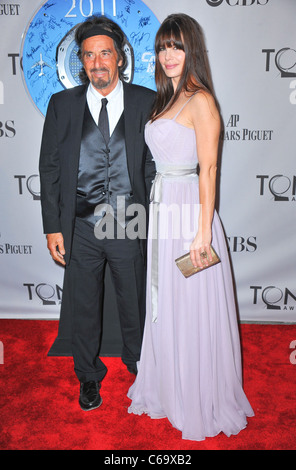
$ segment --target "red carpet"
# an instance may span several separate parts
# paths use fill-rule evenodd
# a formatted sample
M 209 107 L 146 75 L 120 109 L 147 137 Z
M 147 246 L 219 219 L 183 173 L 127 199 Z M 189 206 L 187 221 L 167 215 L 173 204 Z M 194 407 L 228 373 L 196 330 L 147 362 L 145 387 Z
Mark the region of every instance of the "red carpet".
M 47 357 L 47 353 L 57 334 L 58 322 L 52 321 L 0 320 L 0 340 L 4 347 L 4 361 L 0 360 L 1 397 L 0 450 L 160 450 L 188 451 L 193 450 L 291 450 L 296 448 L 296 366 L 291 361 L 293 351 L 289 346 L 296 338 L 296 325 L 241 325 L 244 363 L 244 387 L 255 413 L 255 417 L 250 419 L 248 427 L 237 436 L 227 437 L 221 434 L 215 438 L 209 438 L 202 442 L 182 441 L 180 432 L 173 428 L 167 420 L 152 420 L 146 416 L 134 416 L 127 413 L 129 402 L 126 393 L 133 380 L 119 358 L 104 358 L 109 370 L 102 387 L 103 405 L 98 409 L 87 413 L 80 410 L 78 403 L 79 385 L 73 371 L 72 358 Z

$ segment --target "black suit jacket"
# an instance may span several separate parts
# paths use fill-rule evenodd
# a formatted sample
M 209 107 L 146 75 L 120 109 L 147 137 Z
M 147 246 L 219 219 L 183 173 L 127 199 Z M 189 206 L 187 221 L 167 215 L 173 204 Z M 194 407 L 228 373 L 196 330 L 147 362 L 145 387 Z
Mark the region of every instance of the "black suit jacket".
M 81 137 L 86 99 L 87 85 L 82 85 L 52 95 L 49 104 L 44 124 L 39 165 L 41 188 L 41 202 L 44 233 L 52 233 L 59 232 L 63 234 L 66 253 L 65 258 L 67 264 L 70 260 L 72 240 L 75 219 L 77 179 L 80 153 Z M 149 89 L 123 82 L 124 90 L 124 107 L 125 139 L 127 155 L 127 165 L 135 202 L 144 206 L 148 215 L 149 195 L 151 184 L 155 174 L 155 166 L 150 152 L 144 140 L 144 130 L 155 96 L 155 92 Z

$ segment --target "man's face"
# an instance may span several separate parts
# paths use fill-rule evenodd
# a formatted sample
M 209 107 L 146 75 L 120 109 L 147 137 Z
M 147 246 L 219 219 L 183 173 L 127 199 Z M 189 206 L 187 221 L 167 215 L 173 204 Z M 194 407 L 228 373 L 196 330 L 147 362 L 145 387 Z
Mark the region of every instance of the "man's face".
M 96 35 L 98 36 L 93 36 L 84 40 L 82 44 L 82 62 L 86 73 L 93 86 L 104 96 L 108 95 L 116 86 L 119 78 L 118 67 L 122 64 L 122 60 L 118 61 L 118 57 L 112 38 L 102 35 Z

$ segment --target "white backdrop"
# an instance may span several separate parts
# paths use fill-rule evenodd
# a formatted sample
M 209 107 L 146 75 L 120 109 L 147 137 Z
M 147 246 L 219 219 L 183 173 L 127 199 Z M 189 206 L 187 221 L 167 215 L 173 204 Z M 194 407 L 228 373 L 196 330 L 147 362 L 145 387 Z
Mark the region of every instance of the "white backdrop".
M 44 76 L 56 91 L 63 88 L 53 64 L 58 43 L 72 27 L 91 11 L 108 14 L 123 27 L 134 51 L 136 61 L 134 82 L 151 86 L 153 73 L 153 54 L 150 47 L 158 24 L 170 13 L 183 12 L 195 17 L 204 29 L 214 82 L 224 122 L 223 147 L 219 188 L 219 212 L 228 239 L 237 291 L 239 314 L 242 321 L 296 322 L 296 250 L 295 245 L 296 217 L 296 181 L 295 160 L 296 138 L 296 32 L 295 28 L 296 0 L 182 0 L 83 0 L 59 0 L 43 2 L 36 0 L 18 0 L 18 3 L 0 2 L 1 47 L 0 100 L 0 135 L 1 157 L 0 196 L 0 318 L 58 319 L 62 291 L 63 269 L 53 263 L 48 253 L 42 229 L 39 194 L 38 159 L 44 117 L 38 106 L 49 98 L 52 88 L 38 90 Z M 55 3 L 65 12 L 60 19 L 52 13 Z M 42 70 L 40 52 L 44 61 L 49 60 Z M 40 62 L 35 71 L 31 68 L 33 63 Z M 133 29 L 127 22 L 133 16 Z M 44 3 L 47 9 L 40 10 Z

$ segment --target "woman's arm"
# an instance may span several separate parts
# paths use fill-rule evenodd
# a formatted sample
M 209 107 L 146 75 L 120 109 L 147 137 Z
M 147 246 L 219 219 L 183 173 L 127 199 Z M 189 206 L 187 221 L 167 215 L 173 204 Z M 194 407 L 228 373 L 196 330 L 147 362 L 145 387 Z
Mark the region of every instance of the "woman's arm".
M 220 131 L 220 116 L 213 97 L 209 94 L 203 91 L 196 94 L 190 103 L 190 109 L 192 122 L 195 130 L 196 138 L 197 152 L 200 170 L 199 177 L 200 210 L 198 231 L 190 247 L 191 260 L 195 266 L 202 266 L 207 265 L 207 261 L 203 263 L 200 254 L 206 251 L 210 260 L 212 259 L 210 251 L 210 247 L 212 239 L 212 223 L 215 206 L 216 192 L 216 177 L 218 150 Z

